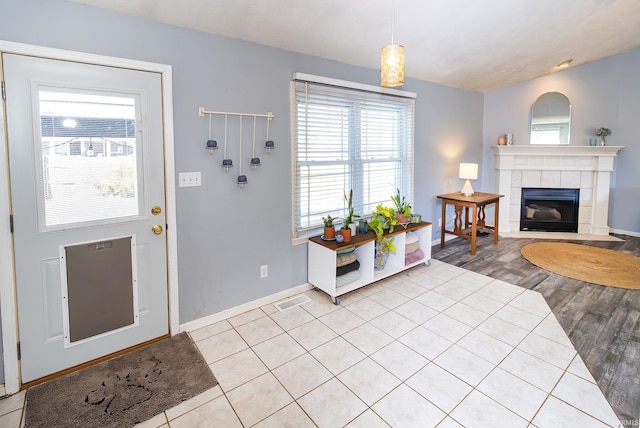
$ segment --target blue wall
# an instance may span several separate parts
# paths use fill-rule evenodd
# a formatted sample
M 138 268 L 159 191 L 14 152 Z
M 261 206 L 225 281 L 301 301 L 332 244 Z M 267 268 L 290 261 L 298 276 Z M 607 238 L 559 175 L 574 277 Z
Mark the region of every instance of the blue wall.
M 611 128 L 612 135 L 607 138 L 607 145 L 626 147 L 617 154 L 615 171 L 612 175 L 609 216 L 609 225 L 616 230 L 640 234 L 640 116 L 640 46 L 625 53 L 599 61 L 577 67 L 520 84 L 486 93 L 484 97 L 483 156 L 484 188 L 495 190 L 495 160 L 491 146 L 496 144 L 498 134 L 514 133 L 514 144 L 529 144 L 529 122 L 531 106 L 537 97 L 545 92 L 556 91 L 564 93 L 570 100 L 572 107 L 572 118 L 570 134 L 570 145 L 585 146 L 597 127 Z
M 302 72 L 375 85 L 379 85 L 379 71 L 372 70 L 145 20 L 66 1 L 54 0 L 0 0 L 0 39 L 5 40 L 167 64 L 173 67 L 173 88 L 176 172 L 202 171 L 202 187 L 177 189 L 177 207 L 180 321 L 184 323 L 305 283 L 307 279 L 307 245 L 291 245 L 291 179 L 289 83 L 293 72 Z M 480 162 L 481 153 L 483 94 L 410 79 L 403 89 L 417 93 L 415 139 L 415 180 L 414 211 L 435 223 L 440 213 L 436 194 L 459 189 L 462 185 L 455 170 L 459 161 Z M 207 119 L 197 116 L 199 105 L 211 110 L 259 113 L 270 111 L 275 114 L 270 133 L 278 148 L 269 155 L 261 154 L 263 164 L 258 171 L 246 171 L 250 183 L 241 190 L 234 182 L 238 171 L 225 173 L 219 165 L 222 154 L 209 155 L 203 147 L 208 135 Z M 259 280 L 259 266 L 269 264 L 269 278 Z M 440 236 L 438 227 L 434 227 L 434 237 Z

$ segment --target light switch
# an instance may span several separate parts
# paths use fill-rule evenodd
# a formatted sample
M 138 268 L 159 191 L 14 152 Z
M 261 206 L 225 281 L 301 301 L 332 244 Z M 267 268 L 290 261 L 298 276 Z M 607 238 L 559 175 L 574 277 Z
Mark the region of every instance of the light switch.
M 179 187 L 188 187 L 201 186 L 201 172 L 180 172 L 179 175 Z

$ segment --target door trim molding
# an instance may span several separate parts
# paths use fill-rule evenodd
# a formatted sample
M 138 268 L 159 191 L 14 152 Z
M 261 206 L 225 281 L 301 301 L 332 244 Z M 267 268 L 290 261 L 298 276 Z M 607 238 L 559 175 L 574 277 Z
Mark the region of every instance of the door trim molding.
M 176 205 L 172 87 L 172 67 L 168 65 L 79 52 L 12 42 L 0 40 L 0 53 L 9 53 L 42 57 L 44 58 L 154 72 L 161 74 L 163 118 L 166 221 L 168 226 L 166 231 L 167 243 L 167 269 L 169 308 L 169 326 L 170 336 L 179 333 L 177 238 Z M 4 168 L 0 175 L 0 304 L 4 361 L 5 389 L 6 394 L 12 394 L 20 391 L 20 374 L 17 353 L 18 331 L 13 249 L 13 238 L 9 226 L 10 204 L 10 194 L 7 149 L 4 103 L 0 102 L 0 168 Z

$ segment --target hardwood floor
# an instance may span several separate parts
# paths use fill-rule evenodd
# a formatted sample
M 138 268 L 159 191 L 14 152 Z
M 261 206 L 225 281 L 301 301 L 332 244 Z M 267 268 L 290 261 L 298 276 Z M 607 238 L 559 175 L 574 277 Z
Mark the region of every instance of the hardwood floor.
M 476 256 L 470 254 L 470 242 L 462 239 L 449 240 L 442 249 L 439 244 L 432 247 L 432 258 L 539 292 L 543 295 L 619 418 L 630 426 L 638 426 L 640 417 L 640 290 L 629 290 L 597 285 L 561 276 L 539 268 L 521 257 L 520 248 L 529 243 L 541 241 L 536 239 L 500 238 L 498 245 L 493 245 L 493 235 L 478 237 Z M 625 242 L 595 241 L 561 241 L 607 248 L 628 253 L 640 257 L 640 238 L 614 234 Z

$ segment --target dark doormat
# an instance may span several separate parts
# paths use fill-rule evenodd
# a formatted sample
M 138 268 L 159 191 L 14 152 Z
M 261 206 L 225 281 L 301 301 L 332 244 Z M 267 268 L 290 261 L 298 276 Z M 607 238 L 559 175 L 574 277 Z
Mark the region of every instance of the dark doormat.
M 27 389 L 25 427 L 127 427 L 147 420 L 215 386 L 217 382 L 206 362 L 186 332 L 152 344 L 112 359 Z

